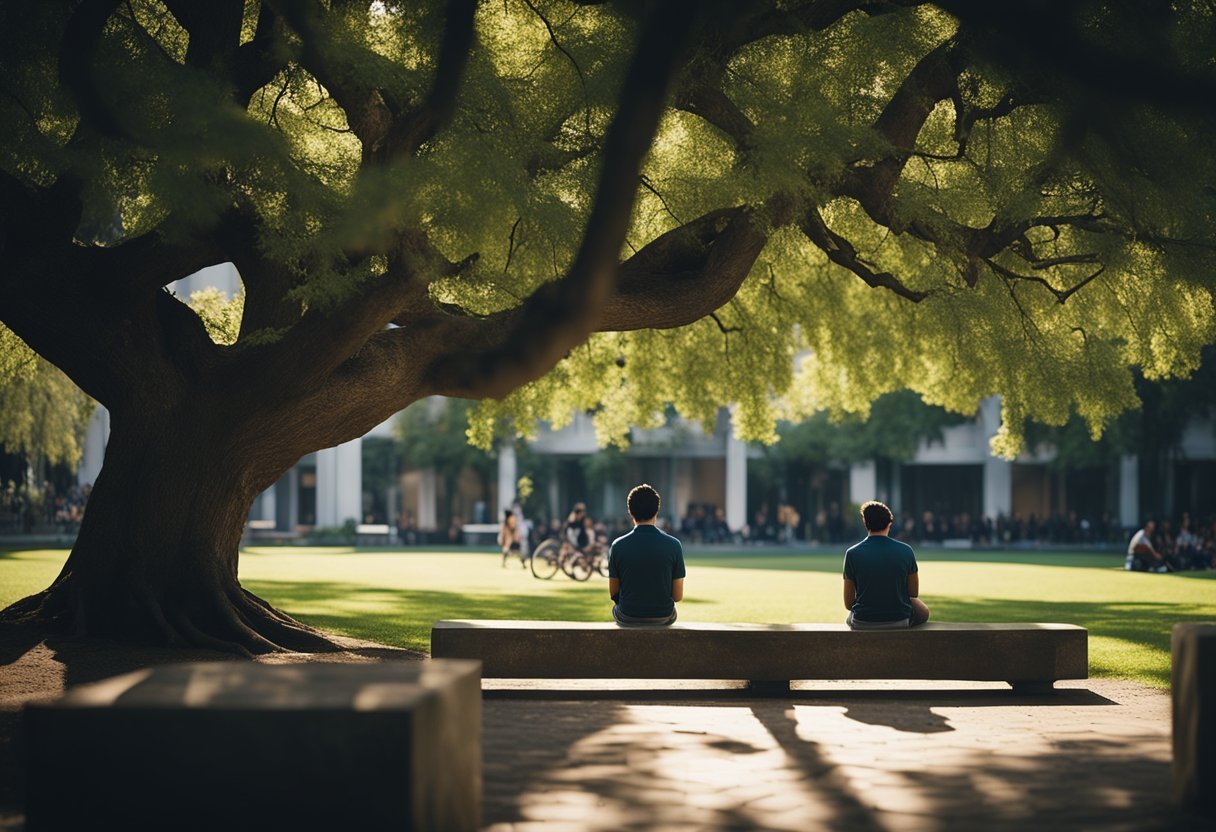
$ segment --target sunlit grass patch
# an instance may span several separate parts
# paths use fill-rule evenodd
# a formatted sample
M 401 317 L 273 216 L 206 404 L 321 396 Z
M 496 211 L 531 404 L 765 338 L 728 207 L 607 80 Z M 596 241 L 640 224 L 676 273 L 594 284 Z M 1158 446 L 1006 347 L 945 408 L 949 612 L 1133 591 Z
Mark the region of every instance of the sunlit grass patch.
M 536 580 L 516 562 L 503 569 L 499 555 L 484 551 L 408 551 L 380 549 L 267 547 L 247 549 L 240 563 L 242 584 L 291 614 L 318 627 L 361 638 L 427 651 L 431 625 L 435 620 L 457 618 L 527 618 L 569 620 L 608 620 L 610 607 L 604 578 L 577 585 L 560 575 L 549 581 Z M 1136 679 L 1161 688 L 1169 685 L 1170 630 L 1177 620 L 1216 620 L 1216 572 L 1161 575 L 1123 572 L 1121 555 L 1108 553 L 995 552 L 922 551 L 920 555 L 922 593 L 938 621 L 1070 622 L 1089 629 L 1090 674 L 1096 676 Z M 727 552 L 689 552 L 685 601 L 680 606 L 681 620 L 784 623 L 842 621 L 841 553 L 762 549 Z M 62 549 L 0 553 L 0 606 L 43 588 L 55 578 L 66 555 Z

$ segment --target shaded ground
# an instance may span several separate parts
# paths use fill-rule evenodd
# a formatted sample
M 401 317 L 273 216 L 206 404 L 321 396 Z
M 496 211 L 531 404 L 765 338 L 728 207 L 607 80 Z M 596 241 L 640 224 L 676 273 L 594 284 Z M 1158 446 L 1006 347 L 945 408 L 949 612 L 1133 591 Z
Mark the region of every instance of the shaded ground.
M 1210 827 L 1177 814 L 1169 805 L 1169 695 L 1138 683 L 1107 680 L 1068 683 L 1063 691 L 1045 697 L 1014 697 L 1004 685 L 888 682 L 806 684 L 787 698 L 759 699 L 719 682 L 718 689 L 633 689 L 638 683 L 622 681 L 528 683 L 488 680 L 484 706 L 484 820 L 489 830 L 618 830 L 622 829 L 923 830 L 1198 830 Z M 20 830 L 23 793 L 19 709 L 26 701 L 55 696 L 69 687 L 158 663 L 228 658 L 211 652 L 122 647 L 99 641 L 43 640 L 38 634 L 0 628 L 0 831 Z M 345 654 L 272 656 L 263 661 L 372 661 L 412 659 L 414 653 L 351 640 Z

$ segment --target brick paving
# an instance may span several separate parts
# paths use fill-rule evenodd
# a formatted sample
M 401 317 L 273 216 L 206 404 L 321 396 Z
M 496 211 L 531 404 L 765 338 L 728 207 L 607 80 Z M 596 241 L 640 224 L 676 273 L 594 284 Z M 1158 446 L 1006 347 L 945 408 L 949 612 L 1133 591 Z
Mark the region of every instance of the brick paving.
M 1055 695 L 1016 697 L 1004 685 L 916 683 L 820 683 L 782 698 L 755 698 L 741 690 L 629 690 L 630 683 L 571 683 L 568 690 L 544 689 L 541 684 L 488 682 L 484 700 L 485 824 L 491 832 L 650 829 L 870 830 L 896 832 L 920 830 L 1201 830 L 1212 826 L 1183 816 L 1169 806 L 1170 706 L 1168 694 L 1127 681 L 1091 680 L 1064 684 Z

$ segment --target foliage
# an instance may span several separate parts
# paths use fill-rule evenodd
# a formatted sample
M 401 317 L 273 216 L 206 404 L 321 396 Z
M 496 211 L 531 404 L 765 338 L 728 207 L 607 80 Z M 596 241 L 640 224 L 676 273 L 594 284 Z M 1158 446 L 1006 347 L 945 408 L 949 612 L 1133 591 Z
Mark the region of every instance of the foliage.
M 967 69 L 957 99 L 940 101 L 916 136 L 916 154 L 901 171 L 887 220 L 856 196 L 837 192 L 854 158 L 880 154 L 883 141 L 869 126 L 913 66 L 936 46 L 963 36 L 953 19 L 925 7 L 904 14 L 847 16 L 826 30 L 751 42 L 729 60 L 726 92 L 755 126 L 744 152 L 715 126 L 677 109 L 664 119 L 645 170 L 651 189 L 640 192 L 628 243 L 631 251 L 706 208 L 744 203 L 769 206 L 796 181 L 795 200 L 820 204 L 828 227 L 852 245 L 873 273 L 891 273 L 924 297 L 918 304 L 892 293 L 877 292 L 835 262 L 794 223 L 775 228 L 742 289 L 713 317 L 671 332 L 653 330 L 595 335 L 544 378 L 477 412 L 473 435 L 484 444 L 494 421 L 510 418 L 526 433 L 535 418 L 561 425 L 577 410 L 595 408 L 601 442 L 622 442 L 630 425 L 653 426 L 668 400 L 685 415 L 706 422 L 721 402 L 739 402 L 737 430 L 747 438 L 772 441 L 778 417 L 798 419 L 822 409 L 864 417 L 879 395 L 906 387 L 954 413 L 971 414 L 986 395 L 1002 394 L 1005 425 L 994 447 L 1008 456 L 1018 451 L 1026 418 L 1057 426 L 1077 412 L 1094 438 L 1137 401 L 1129 368 L 1137 365 L 1148 378 L 1185 377 L 1198 366 L 1198 349 L 1213 338 L 1211 199 L 1200 192 L 1214 177 L 1212 154 L 1199 146 L 1196 119 L 1157 120 L 1147 107 L 1121 101 L 1121 135 L 1106 133 L 1107 119 L 1087 124 L 1076 99 L 1061 105 L 1043 77 L 1037 90 L 988 63 Z M 969 261 L 946 239 L 967 229 L 1031 225 L 1004 253 Z M 562 32 L 566 49 L 578 60 L 593 48 L 578 28 Z M 1210 33 L 1211 12 L 1188 6 L 1183 16 Z M 1186 43 L 1181 19 L 1170 24 L 1176 50 L 1200 48 Z M 1110 8 L 1094 6 L 1105 27 L 1118 25 Z M 1076 216 L 1077 222 L 1035 223 L 1033 218 Z M 1064 301 L 1060 296 L 1102 271 Z M 921 235 L 918 222 L 938 227 Z
M 630 426 L 656 426 L 668 402 L 702 424 L 733 402 L 740 436 L 773 442 L 779 419 L 798 421 L 819 412 L 864 419 L 882 396 L 905 388 L 951 413 L 972 414 L 987 395 L 1002 395 L 1004 423 L 994 449 L 1015 455 L 1027 420 L 1062 426 L 1076 413 L 1094 438 L 1137 403 L 1133 367 L 1150 380 L 1187 377 L 1199 366 L 1199 348 L 1216 338 L 1212 126 L 1212 6 L 1189 2 L 1158 8 L 1090 1 L 1070 15 L 1011 2 L 655 4 L 691 30 L 689 48 L 630 3 L 220 3 L 230 38 L 184 3 L 132 0 L 90 25 L 90 4 L 29 4 L 3 13 L 0 169 L 12 204 L 5 226 L 57 218 L 56 240 L 83 263 L 132 263 L 114 274 L 162 273 L 159 285 L 230 256 L 260 301 L 244 330 L 209 298 L 193 304 L 224 354 L 250 366 L 317 374 L 360 393 L 340 399 L 386 414 L 430 392 L 486 398 L 471 420 L 472 439 L 485 448 L 504 430 L 530 434 L 539 418 L 560 426 L 577 410 L 594 410 L 601 443 L 623 442 Z M 48 331 L 37 344 L 95 396 L 123 398 L 92 362 L 53 348 L 65 331 Z M 629 305 L 590 260 L 605 250 L 623 255 L 622 274 L 666 299 Z M 41 241 L 19 270 L 23 286 L 63 274 L 69 256 Z M 619 121 L 646 151 L 636 194 L 611 202 L 612 185 L 637 182 L 630 152 L 610 150 L 610 131 Z M 654 129 L 629 108 L 652 92 L 638 77 L 673 91 Z M 31 327 L 55 294 L 0 309 Z M 314 447 L 343 441 L 364 420 L 351 418 L 307 441 Z M 727 243 L 737 225 L 759 240 L 755 254 Z M 628 213 L 623 238 L 594 236 Z M 730 284 L 716 257 L 742 268 L 738 285 Z M 206 364 L 174 354 L 175 367 Z
M 939 407 L 927 405 L 915 394 L 906 390 L 883 395 L 873 403 L 867 420 L 850 414 L 834 420 L 825 412 L 816 413 L 801 423 L 782 423 L 778 429 L 780 441 L 774 449 L 778 455 L 793 461 L 848 463 L 879 458 L 903 462 L 912 459 L 922 442 L 941 441 L 943 429 L 966 420 Z
M 586 484 L 592 494 L 602 491 L 604 484 L 620 482 L 624 474 L 626 463 L 625 455 L 616 447 L 611 446 L 580 458 L 579 462 L 586 480 Z
M 0 392 L 10 381 L 21 379 L 29 379 L 36 371 L 36 354 L 31 351 L 19 337 L 1 323 L 0 325 Z
M 496 469 L 495 459 L 484 450 L 471 446 L 467 440 L 466 429 L 469 411 L 473 405 L 468 401 L 456 399 L 427 399 L 410 406 L 400 413 L 394 423 L 394 429 L 403 465 L 413 468 L 433 468 L 444 478 L 454 479 L 467 467 L 484 477 L 490 477 Z
M 235 343 L 238 338 L 245 299 L 243 290 L 232 298 L 228 298 L 225 293 L 213 287 L 209 287 L 191 292 L 188 303 L 201 320 L 212 340 L 217 344 L 228 345 Z
M 1190 378 L 1154 381 L 1137 374 L 1135 385 L 1140 407 L 1121 415 L 1101 439 L 1095 442 L 1081 420 L 1074 416 L 1065 425 L 1056 427 L 1028 423 L 1026 433 L 1029 447 L 1050 446 L 1055 452 L 1050 465 L 1065 469 L 1106 464 L 1125 454 L 1136 454 L 1145 462 L 1177 452 L 1187 426 L 1197 420 L 1216 413 L 1216 347 L 1204 347 L 1201 365 Z
M 0 381 L 0 443 L 9 453 L 22 454 L 32 460 L 42 460 L 51 464 L 77 465 L 83 455 L 85 435 L 95 403 L 56 367 L 40 357 L 27 353 L 31 360 L 16 373 Z M 6 349 L 11 345 L 6 343 L 0 346 Z

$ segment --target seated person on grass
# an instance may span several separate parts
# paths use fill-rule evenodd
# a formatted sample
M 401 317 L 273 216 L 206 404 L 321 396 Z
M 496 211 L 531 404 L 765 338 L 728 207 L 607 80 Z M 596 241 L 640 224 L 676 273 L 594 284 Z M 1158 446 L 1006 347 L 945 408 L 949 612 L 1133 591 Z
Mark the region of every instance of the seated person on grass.
M 1125 570 L 1132 571 L 1169 572 L 1169 566 L 1166 557 L 1154 547 L 1151 540 L 1156 528 L 1155 522 L 1149 519 L 1144 526 L 1134 534 L 1128 545 L 1125 563 Z
M 918 567 L 912 547 L 889 537 L 893 516 L 889 508 L 880 502 L 872 501 L 862 505 L 861 515 L 868 534 L 867 538 L 847 550 L 844 563 L 844 603 L 849 612 L 846 623 L 853 630 L 904 629 L 926 622 L 929 618 L 929 608 L 917 597 L 919 593 Z
M 614 602 L 613 619 L 620 625 L 669 625 L 676 620 L 675 602 L 682 600 L 685 568 L 680 540 L 657 529 L 656 520 L 661 500 L 656 490 L 648 484 L 642 484 L 630 491 L 627 500 L 628 512 L 635 525 L 634 529 L 611 544 L 608 563 L 609 591 Z

